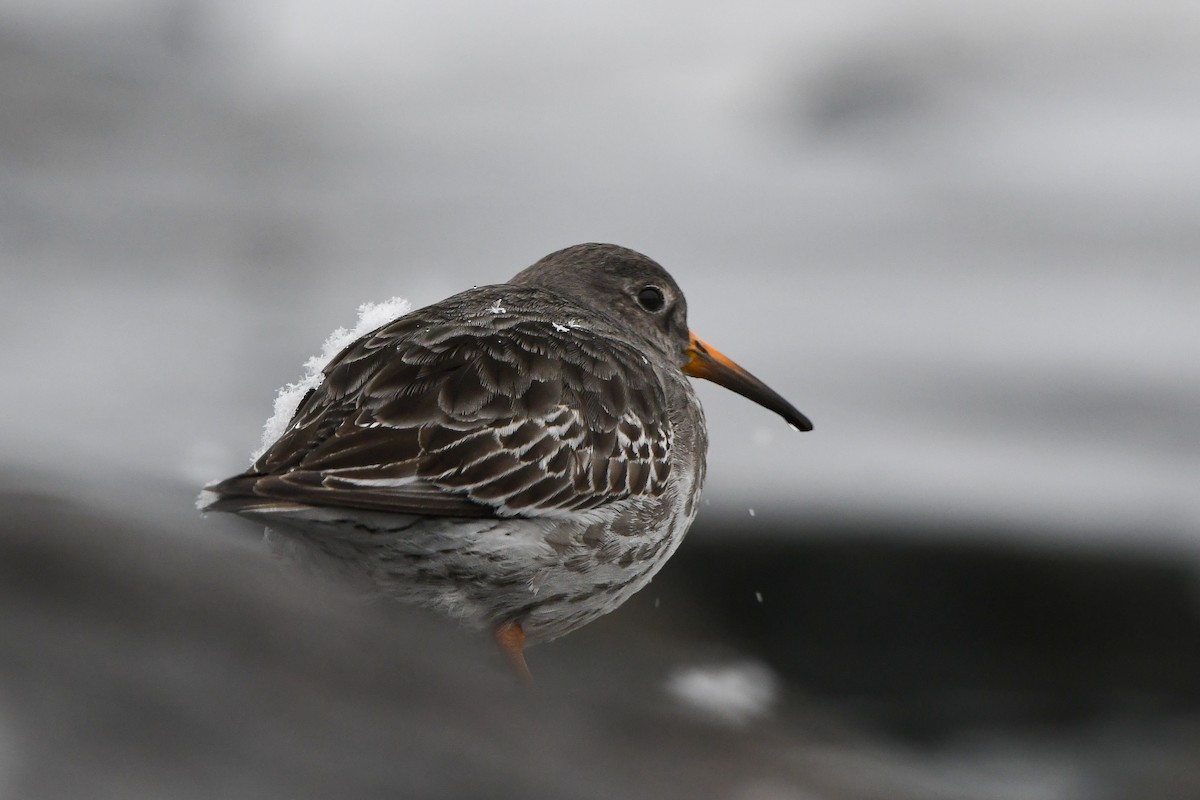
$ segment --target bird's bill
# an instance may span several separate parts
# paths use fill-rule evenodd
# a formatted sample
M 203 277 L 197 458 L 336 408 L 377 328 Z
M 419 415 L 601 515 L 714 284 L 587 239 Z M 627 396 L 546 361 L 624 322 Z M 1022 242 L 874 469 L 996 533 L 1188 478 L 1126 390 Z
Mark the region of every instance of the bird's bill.
M 780 415 L 793 427 L 801 431 L 812 431 L 812 424 L 807 418 L 780 395 L 727 357 L 698 338 L 694 332 L 690 332 L 690 340 L 687 352 L 689 359 L 682 371 L 689 376 L 710 380 Z

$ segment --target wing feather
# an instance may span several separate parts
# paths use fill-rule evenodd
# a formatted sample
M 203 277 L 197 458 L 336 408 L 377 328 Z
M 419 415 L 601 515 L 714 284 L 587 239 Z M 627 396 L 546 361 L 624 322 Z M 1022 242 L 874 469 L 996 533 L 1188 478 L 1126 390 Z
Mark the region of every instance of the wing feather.
M 480 516 L 533 516 L 583 510 L 630 497 L 661 495 L 669 477 L 672 430 L 666 417 L 664 389 L 645 358 L 630 344 L 582 328 L 557 325 L 534 314 L 463 318 L 468 292 L 394 321 L 352 343 L 326 367 L 323 382 L 302 401 L 285 433 L 247 473 L 209 487 L 221 497 L 216 507 L 250 508 L 278 501 L 372 509 L 399 513 Z M 470 307 L 488 310 L 501 286 L 473 290 Z M 503 287 L 504 306 L 514 307 L 521 301 L 513 287 Z

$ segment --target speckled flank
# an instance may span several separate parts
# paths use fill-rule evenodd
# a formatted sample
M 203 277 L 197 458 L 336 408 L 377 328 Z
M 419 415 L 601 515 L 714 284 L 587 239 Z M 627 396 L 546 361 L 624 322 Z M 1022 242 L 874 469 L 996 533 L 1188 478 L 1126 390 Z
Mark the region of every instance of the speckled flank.
M 615 609 L 650 581 L 677 549 L 694 517 L 704 477 L 706 440 L 703 427 L 683 420 L 686 415 L 668 413 L 667 420 L 677 419 L 670 469 L 677 478 L 663 495 L 629 500 L 573 518 L 502 519 L 438 518 L 314 507 L 270 514 L 272 525 L 295 533 L 319 554 L 348 562 L 397 599 L 436 609 L 481 630 L 509 621 L 520 621 L 530 642 L 559 637 Z M 670 384 L 671 405 L 698 403 L 689 383 L 682 380 Z

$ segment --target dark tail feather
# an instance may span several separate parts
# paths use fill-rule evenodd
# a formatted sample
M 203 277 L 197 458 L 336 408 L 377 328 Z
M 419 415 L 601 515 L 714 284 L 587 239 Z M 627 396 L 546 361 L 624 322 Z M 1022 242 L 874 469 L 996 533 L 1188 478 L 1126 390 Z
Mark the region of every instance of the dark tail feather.
M 235 513 L 259 510 L 277 509 L 284 505 L 293 505 L 286 501 L 262 496 L 254 490 L 262 476 L 254 473 L 245 473 L 206 485 L 198 497 L 196 503 L 197 509 L 203 512 L 228 512 Z

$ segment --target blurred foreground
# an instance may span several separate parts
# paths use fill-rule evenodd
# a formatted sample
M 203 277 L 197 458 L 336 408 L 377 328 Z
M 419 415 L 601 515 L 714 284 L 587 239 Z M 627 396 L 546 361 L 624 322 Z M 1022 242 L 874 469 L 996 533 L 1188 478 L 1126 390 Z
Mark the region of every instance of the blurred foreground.
M 1195 574 L 1151 558 L 1124 559 L 992 548 L 878 542 L 830 527 L 828 538 L 765 537 L 750 543 L 698 529 L 656 581 L 623 609 L 573 636 L 530 650 L 538 685 L 531 692 L 517 687 L 490 642 L 390 603 L 365 601 L 353 586 L 337 584 L 271 559 L 253 526 L 228 517 L 200 518 L 184 506 L 119 515 L 60 499 L 10 491 L 0 496 L 0 512 L 8 523 L 0 542 L 0 719 L 2 794 L 13 798 L 590 797 L 839 798 L 1046 798 L 1068 800 L 1200 797 L 1200 621 L 1194 607 Z M 668 690 L 682 672 L 742 665 L 774 686 L 742 716 L 720 713 L 722 684 L 711 680 L 689 695 Z

